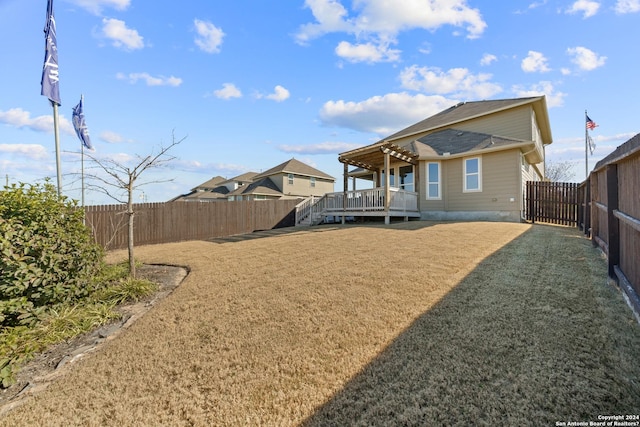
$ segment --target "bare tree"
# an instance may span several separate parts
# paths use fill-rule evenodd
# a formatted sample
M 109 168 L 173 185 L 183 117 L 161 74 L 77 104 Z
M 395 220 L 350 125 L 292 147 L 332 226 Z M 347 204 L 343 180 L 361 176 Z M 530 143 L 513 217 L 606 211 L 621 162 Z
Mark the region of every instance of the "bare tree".
M 172 181 L 173 179 L 165 179 L 146 181 L 140 179 L 142 174 L 151 169 L 156 169 L 164 166 L 176 158 L 168 154 L 169 150 L 184 141 L 186 137 L 176 141 L 175 134 L 172 134 L 172 142 L 166 146 L 160 146 L 157 152 L 153 151 L 149 156 L 143 157 L 136 155 L 137 161 L 132 167 L 112 159 L 100 159 L 91 154 L 85 154 L 95 165 L 96 173 L 90 173 L 86 175 L 90 182 L 87 187 L 103 193 L 112 199 L 127 206 L 126 214 L 128 218 L 128 256 L 130 276 L 136 278 L 136 271 L 134 257 L 134 204 L 133 199 L 134 191 L 142 186 Z
M 575 176 L 575 172 L 571 169 L 573 169 L 573 165 L 568 161 L 552 162 L 554 161 L 547 161 L 545 167 L 545 174 L 546 178 L 553 182 L 570 182 Z

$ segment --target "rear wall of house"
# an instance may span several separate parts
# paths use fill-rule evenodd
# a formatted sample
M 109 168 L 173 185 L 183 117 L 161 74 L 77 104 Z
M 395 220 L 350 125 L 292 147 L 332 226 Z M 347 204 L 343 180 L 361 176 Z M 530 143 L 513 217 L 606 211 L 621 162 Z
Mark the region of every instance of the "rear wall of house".
M 484 154 L 480 156 L 482 165 L 481 169 L 482 191 L 476 192 L 464 192 L 463 185 L 463 158 L 457 158 L 441 161 L 442 200 L 426 200 L 426 162 L 420 162 L 420 176 L 422 181 L 420 187 L 420 209 L 424 212 L 501 212 L 517 220 L 520 216 L 522 193 L 521 169 L 522 169 L 521 155 L 518 149 Z

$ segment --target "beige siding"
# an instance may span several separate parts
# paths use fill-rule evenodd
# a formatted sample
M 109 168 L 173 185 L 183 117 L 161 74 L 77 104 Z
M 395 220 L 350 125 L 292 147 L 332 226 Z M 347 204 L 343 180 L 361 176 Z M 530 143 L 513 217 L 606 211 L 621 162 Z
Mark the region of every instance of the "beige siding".
M 535 115 L 531 106 L 523 106 L 511 110 L 503 111 L 449 126 L 439 128 L 433 131 L 438 131 L 450 128 L 482 133 L 493 135 L 519 139 L 526 141 L 535 141 L 542 138 L 535 122 Z M 411 142 L 431 132 L 425 132 L 421 134 L 412 135 L 393 141 L 399 145 Z
M 521 139 L 526 141 L 530 141 L 534 140 L 534 134 L 532 128 L 532 121 L 533 111 L 529 105 L 518 108 L 493 114 L 455 125 L 456 129 L 483 133 L 505 137 Z
M 312 195 L 317 196 L 323 196 L 323 195 L 334 191 L 334 185 L 332 181 L 318 178 L 315 179 L 315 187 L 311 187 L 311 177 L 298 175 L 294 174 L 293 184 L 289 184 L 288 174 L 284 174 L 273 177 L 271 177 L 277 185 L 282 185 L 282 191 L 284 195 L 307 197 Z
M 449 211 L 520 211 L 520 200 L 522 196 L 522 191 L 520 174 L 521 168 L 519 149 L 486 154 L 482 156 L 482 192 L 463 192 L 463 159 L 459 158 L 450 160 L 442 163 L 444 210 Z

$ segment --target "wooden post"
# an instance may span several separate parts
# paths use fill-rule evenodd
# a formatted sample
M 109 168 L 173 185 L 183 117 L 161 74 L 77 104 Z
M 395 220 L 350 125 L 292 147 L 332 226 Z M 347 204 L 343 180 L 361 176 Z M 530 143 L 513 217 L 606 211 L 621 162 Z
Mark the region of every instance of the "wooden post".
M 348 165 L 347 163 L 343 163 L 343 212 L 341 224 L 342 222 L 343 226 L 346 222 L 346 211 L 347 201 L 348 179 Z
M 618 208 L 618 183 L 617 164 L 609 164 L 606 169 L 607 189 L 607 195 L 608 245 L 608 273 L 610 278 L 616 280 L 615 267 L 619 265 L 620 244 L 619 237 L 619 219 L 613 214 Z
M 385 152 L 384 157 L 385 179 L 385 198 L 384 202 L 385 218 L 385 224 L 390 224 L 389 210 L 390 206 L 390 154 Z

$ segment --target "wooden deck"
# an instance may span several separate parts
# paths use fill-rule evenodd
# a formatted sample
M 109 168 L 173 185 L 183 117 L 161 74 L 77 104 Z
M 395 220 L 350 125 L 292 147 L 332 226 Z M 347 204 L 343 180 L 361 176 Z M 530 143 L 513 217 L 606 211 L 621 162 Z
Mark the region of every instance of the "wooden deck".
M 324 217 L 331 216 L 344 218 L 351 217 L 384 217 L 387 222 L 390 217 L 419 218 L 420 214 L 418 207 L 418 193 L 398 189 L 390 188 L 390 199 L 388 208 L 385 203 L 385 187 L 379 187 L 371 189 L 342 192 L 329 193 L 319 199 L 311 201 L 305 205 L 300 205 L 301 210 L 296 219 L 297 225 L 301 219 L 308 218 L 307 225 L 319 223 Z

